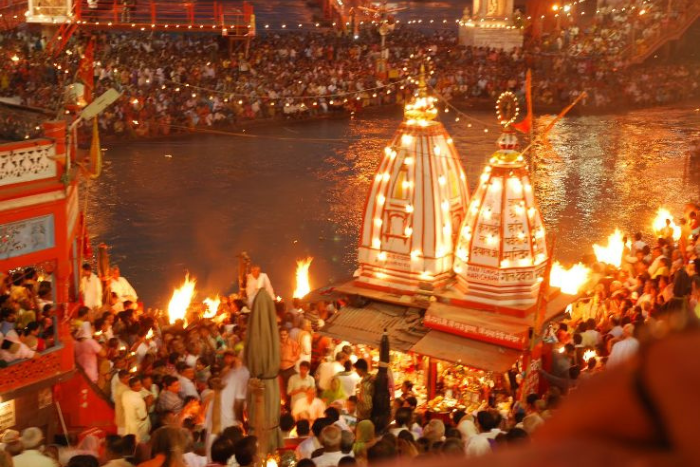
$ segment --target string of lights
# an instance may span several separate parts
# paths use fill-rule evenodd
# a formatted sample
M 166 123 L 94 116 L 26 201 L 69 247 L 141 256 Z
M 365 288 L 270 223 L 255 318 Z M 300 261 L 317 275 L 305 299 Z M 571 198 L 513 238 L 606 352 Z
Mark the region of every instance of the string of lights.
M 361 94 L 394 87 L 398 85 L 400 89 L 404 89 L 405 83 L 409 82 L 409 77 L 387 84 L 355 91 L 349 91 L 345 92 L 319 95 L 300 95 L 271 97 L 267 96 L 256 96 L 258 99 L 274 101 L 288 99 L 296 100 L 307 99 L 334 98 L 344 98 Z M 171 80 L 163 80 L 166 82 L 176 86 L 174 90 L 179 93 L 182 87 L 192 89 L 207 93 L 211 95 L 216 94 L 231 97 L 250 97 L 252 93 L 240 93 L 214 89 L 185 83 L 181 83 Z M 160 88 L 166 89 L 164 84 Z M 390 94 L 390 89 L 386 94 Z

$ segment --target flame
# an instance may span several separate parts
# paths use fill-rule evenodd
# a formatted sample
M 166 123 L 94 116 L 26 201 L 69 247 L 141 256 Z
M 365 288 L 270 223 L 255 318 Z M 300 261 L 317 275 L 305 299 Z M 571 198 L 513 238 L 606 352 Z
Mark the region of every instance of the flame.
M 152 339 L 154 336 L 153 328 L 150 328 L 147 334 L 146 335 L 146 339 Z
M 210 319 L 215 317 L 219 308 L 221 301 L 218 293 L 214 299 L 206 298 L 203 302 L 208 310 L 203 314 L 203 318 Z
M 590 277 L 591 271 L 590 269 L 581 263 L 577 263 L 567 270 L 557 261 L 552 265 L 552 269 L 550 275 L 550 284 L 551 286 L 560 288 L 563 293 L 572 295 L 576 295 L 580 290 L 588 281 Z
M 597 356 L 597 354 L 595 350 L 588 350 L 584 352 L 583 357 L 583 361 L 586 362 L 592 358 L 596 358 Z
M 308 257 L 304 260 L 297 260 L 296 279 L 296 287 L 293 293 L 293 298 L 302 298 L 308 294 L 311 290 L 309 279 L 309 274 L 308 274 L 310 265 L 313 259 L 312 257 Z
M 681 236 L 681 228 L 673 222 L 673 217 L 670 212 L 664 208 L 660 208 L 657 213 L 656 217 L 653 222 L 653 229 L 654 233 L 660 236 L 661 232 L 666 226 L 666 221 L 667 219 L 671 221 L 670 225 L 673 230 L 672 236 L 675 241 L 679 240 Z
M 614 233 L 608 237 L 608 246 L 600 246 L 594 243 L 593 247 L 597 261 L 605 263 L 619 268 L 621 264 L 624 247 L 623 238 L 622 234 L 619 229 L 615 229 Z
M 189 274 L 187 274 L 184 283 L 180 288 L 176 288 L 170 301 L 168 307 L 169 322 L 172 324 L 179 320 L 185 320 L 187 312 L 195 292 L 196 281 L 189 278 Z

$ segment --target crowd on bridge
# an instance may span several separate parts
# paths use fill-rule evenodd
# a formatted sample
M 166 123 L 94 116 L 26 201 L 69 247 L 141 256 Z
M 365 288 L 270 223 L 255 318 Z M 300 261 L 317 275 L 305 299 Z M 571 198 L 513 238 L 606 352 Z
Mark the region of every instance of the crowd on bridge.
M 699 206 L 689 205 L 675 229 L 671 220 L 657 232 L 630 236 L 619 268 L 596 262 L 590 288 L 572 309 L 569 318 L 549 328 L 546 341 L 552 346 L 551 365 L 539 375 L 548 382 L 548 389 L 539 393 L 519 394 L 521 381 L 515 373 L 508 386 L 494 387 L 475 410 L 454 410 L 448 418 L 435 417 L 419 400 L 410 381 L 395 381 L 389 369 L 388 389 L 393 398 L 390 419 L 377 418 L 372 410 L 378 365 L 367 348 L 336 340 L 317 332 L 343 305 L 342 301 L 293 302 L 288 308 L 280 299 L 275 304 L 279 329 L 281 413 L 278 425 L 285 443 L 279 452 L 281 465 L 314 467 L 369 466 L 392 459 L 474 458 L 528 444 L 530 436 L 547 426 L 560 409 L 561 401 L 612 369 L 623 368 L 638 355 L 643 342 L 658 338 L 680 323 L 687 328 L 700 319 L 700 237 Z M 245 293 L 222 298 L 214 317 L 203 318 L 204 310 L 195 306 L 185 318 L 172 322 L 166 314 L 143 306 L 135 289 L 114 265 L 107 277 L 99 278 L 88 263 L 81 270 L 80 295 L 82 306 L 69 318 L 76 362 L 95 388 L 114 402 L 117 432 L 102 440 L 90 434 L 68 445 L 44 443 L 42 431 L 30 427 L 22 433 L 9 429 L 2 434 L 0 456 L 4 466 L 24 467 L 141 466 L 250 466 L 257 461 L 256 437 L 246 432 L 250 423 L 246 403 L 250 373 L 244 364 L 246 335 L 255 297 L 262 291 L 276 298 L 270 278 L 254 265 L 247 277 Z M 6 364 L 40 356 L 42 351 L 54 343 L 55 310 L 50 283 L 31 268 L 8 275 L 0 283 L 1 337 L 0 359 Z M 109 300 L 103 301 L 102 283 L 109 283 Z
M 619 9 L 601 12 L 600 20 L 585 28 L 573 25 L 512 51 L 458 46 L 456 33 L 448 31 L 425 32 L 400 26 L 387 37 L 388 55 L 385 71 L 377 73 L 381 53 L 377 31 L 365 28 L 357 39 L 334 32 L 292 32 L 263 34 L 251 43 L 250 54 L 230 53 L 224 42 L 211 35 L 184 35 L 138 32 L 97 32 L 94 65 L 95 96 L 112 86 L 123 92 L 123 97 L 100 117 L 102 132 L 122 136 L 158 136 L 194 128 L 233 127 L 248 121 L 323 115 L 341 111 L 353 112 L 371 106 L 403 103 L 412 90 L 410 78 L 415 77 L 421 64 L 429 61 L 432 74 L 428 83 L 445 101 L 489 104 L 505 89 L 523 95 L 526 69 L 534 70 L 534 104 L 554 109 L 565 106 L 585 91 L 588 95 L 580 104 L 583 109 L 614 110 L 681 102 L 699 94 L 700 66 L 693 63 L 628 66 L 629 51 L 618 38 L 630 36 L 628 14 Z M 89 35 L 78 33 L 57 58 L 46 60 L 45 39 L 27 31 L 0 35 L 0 45 L 13 59 L 4 61 L 0 73 L 0 96 L 11 97 L 24 104 L 60 110 L 74 81 Z M 690 2 L 676 1 L 669 13 L 660 0 L 645 3 L 648 13 L 640 16 L 636 8 L 635 18 L 652 18 L 654 24 L 682 14 Z M 11 115 L 1 115 L 6 127 L 17 139 L 36 135 L 35 124 L 23 124 Z

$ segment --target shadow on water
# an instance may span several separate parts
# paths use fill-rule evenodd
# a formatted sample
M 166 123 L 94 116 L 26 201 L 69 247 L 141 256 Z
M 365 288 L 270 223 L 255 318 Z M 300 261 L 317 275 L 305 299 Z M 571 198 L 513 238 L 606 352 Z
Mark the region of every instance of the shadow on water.
M 103 176 L 91 185 L 89 223 L 91 237 L 111 245 L 114 259 L 148 305 L 165 306 L 173 286 L 179 285 L 188 270 L 197 278 L 200 295 L 233 289 L 237 254 L 244 249 L 269 273 L 278 295 L 291 296 L 295 260 L 310 255 L 316 257 L 310 271 L 313 287 L 350 276 L 355 267 L 355 252 L 366 193 L 384 147 L 402 119 L 399 111 L 352 119 L 323 120 L 248 130 L 260 138 L 241 138 L 203 134 L 164 141 L 115 143 L 108 148 Z M 549 138 L 554 155 L 544 155 L 537 173 L 536 189 L 549 231 L 558 234 L 556 257 L 568 263 L 591 251 L 591 243 L 602 241 L 616 226 L 628 232 L 648 229 L 657 208 L 663 205 L 679 214 L 683 204 L 700 198 L 700 168 L 686 156 L 688 145 L 700 122 L 700 115 L 691 107 L 633 112 L 625 115 L 566 118 L 556 126 Z M 445 122 L 460 153 L 472 192 L 485 162 L 494 149 L 498 131 L 484 132 L 484 126 L 472 121 L 470 128 L 465 120 Z M 480 112 L 473 115 L 483 121 L 494 122 L 492 115 Z M 301 141 L 277 140 L 279 136 L 305 139 Z M 548 117 L 541 117 L 537 126 L 547 125 Z M 314 142 L 308 139 L 338 140 Z

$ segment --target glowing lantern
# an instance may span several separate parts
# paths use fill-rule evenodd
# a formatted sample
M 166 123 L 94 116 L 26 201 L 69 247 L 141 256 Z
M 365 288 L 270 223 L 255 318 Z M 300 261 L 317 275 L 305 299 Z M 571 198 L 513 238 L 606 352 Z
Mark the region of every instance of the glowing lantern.
M 214 299 L 206 298 L 203 302 L 207 309 L 207 311 L 203 314 L 203 318 L 208 319 L 214 318 L 216 316 L 219 306 L 221 302 L 220 298 L 217 294 Z
M 359 260 L 360 274 L 356 281 L 357 285 L 409 293 L 418 291 L 420 287 L 440 288 L 451 278 L 456 239 L 470 199 L 459 156 L 444 126 L 435 120 L 438 114 L 434 98 L 428 95 L 424 77 L 420 77 L 418 89 L 413 99 L 405 106 L 404 119 L 390 143 L 382 152 L 382 158 L 368 196 L 360 237 Z
M 611 265 L 619 268 L 621 264 L 624 249 L 623 236 L 619 229 L 616 229 L 614 233 L 608 237 L 608 246 L 602 246 L 595 244 L 593 246 L 594 251 L 597 261 Z
M 195 290 L 196 280 L 190 280 L 189 274 L 185 277 L 185 281 L 180 288 L 176 288 L 170 301 L 168 307 L 168 314 L 170 323 L 172 324 L 179 320 L 186 320 L 187 311 L 195 294 Z
M 580 290 L 590 279 L 591 270 L 579 262 L 567 270 L 558 262 L 553 263 L 550 275 L 550 285 L 554 287 L 560 288 L 563 293 L 574 295 L 578 294 Z
M 679 240 L 681 236 L 681 228 L 673 222 L 673 217 L 669 211 L 664 208 L 660 208 L 657 213 L 657 215 L 653 222 L 653 230 L 656 235 L 660 237 L 666 235 L 662 235 L 663 228 L 666 228 L 666 220 L 670 220 L 670 226 L 673 230 L 673 235 L 672 233 L 673 240 Z
M 308 256 L 306 259 L 297 261 L 296 278 L 296 287 L 293 293 L 293 298 L 302 298 L 308 294 L 311 290 L 309 278 L 309 268 L 313 258 Z

